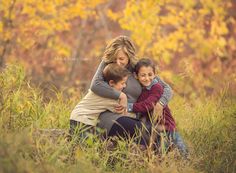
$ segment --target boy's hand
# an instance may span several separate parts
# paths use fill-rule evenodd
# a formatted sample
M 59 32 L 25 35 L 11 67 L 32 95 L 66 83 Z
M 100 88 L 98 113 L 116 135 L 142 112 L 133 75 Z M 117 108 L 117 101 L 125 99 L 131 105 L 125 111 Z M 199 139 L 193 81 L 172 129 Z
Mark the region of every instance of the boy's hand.
M 115 109 L 116 112 L 122 114 L 127 113 L 127 97 L 122 91 L 119 98 L 119 105 L 116 106 Z
M 115 112 L 119 114 L 122 114 L 124 111 L 124 107 L 122 105 L 118 104 L 115 106 Z
M 115 106 L 115 112 L 119 114 L 124 114 L 122 115 L 128 114 L 127 109 L 127 107 L 123 107 L 123 106 L 119 104 Z

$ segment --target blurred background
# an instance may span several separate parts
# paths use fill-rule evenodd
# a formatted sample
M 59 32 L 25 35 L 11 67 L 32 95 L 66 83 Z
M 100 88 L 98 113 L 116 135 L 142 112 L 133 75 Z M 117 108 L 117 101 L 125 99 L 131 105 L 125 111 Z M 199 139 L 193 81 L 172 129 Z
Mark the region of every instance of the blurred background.
M 23 65 L 29 78 L 33 84 L 41 87 L 45 95 L 49 97 L 51 88 L 62 90 L 67 96 L 83 94 L 89 88 L 91 80 L 97 68 L 106 45 L 111 39 L 119 35 L 129 35 L 136 45 L 138 57 L 149 57 L 154 59 L 159 67 L 159 74 L 173 89 L 175 93 L 190 99 L 200 96 L 215 95 L 225 90 L 229 91 L 230 95 L 235 96 L 236 82 L 236 0 L 230 0 L 136 0 L 46 0 L 42 1 L 34 0 L 0 0 L 0 65 L 2 70 L 9 64 L 17 63 Z
M 0 166 L 0 172 L 79 172 L 125 172 L 166 172 L 202 172 L 227 173 L 236 172 L 235 160 L 236 120 L 236 0 L 0 0 Z M 69 116 L 74 107 L 90 86 L 91 80 L 101 60 L 102 55 L 108 42 L 119 35 L 127 35 L 136 43 L 138 57 L 150 57 L 158 64 L 160 77 L 172 87 L 175 96 L 169 104 L 176 121 L 178 129 L 189 147 L 192 157 L 189 163 L 183 162 L 173 153 L 159 157 L 152 155 L 135 154 L 132 147 L 125 148 L 130 145 L 119 142 L 119 147 L 112 152 L 106 149 L 107 144 L 92 137 L 86 140 L 86 147 L 81 145 L 75 151 L 73 141 L 68 143 L 63 136 L 54 141 L 50 132 L 47 136 L 34 133 L 40 130 L 55 129 L 68 131 L 69 125 Z

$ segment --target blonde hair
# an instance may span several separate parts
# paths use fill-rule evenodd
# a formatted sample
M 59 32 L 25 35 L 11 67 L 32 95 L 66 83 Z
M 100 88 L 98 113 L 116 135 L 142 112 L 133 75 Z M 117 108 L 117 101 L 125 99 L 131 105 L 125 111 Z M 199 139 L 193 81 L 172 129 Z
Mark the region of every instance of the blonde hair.
M 117 62 L 116 61 L 116 56 L 119 50 L 121 50 L 126 54 L 129 59 L 129 61 L 128 65 L 134 68 L 137 62 L 135 46 L 134 45 L 130 38 L 126 36 L 119 36 L 115 38 L 107 45 L 107 46 L 104 52 L 102 59 L 107 63 Z

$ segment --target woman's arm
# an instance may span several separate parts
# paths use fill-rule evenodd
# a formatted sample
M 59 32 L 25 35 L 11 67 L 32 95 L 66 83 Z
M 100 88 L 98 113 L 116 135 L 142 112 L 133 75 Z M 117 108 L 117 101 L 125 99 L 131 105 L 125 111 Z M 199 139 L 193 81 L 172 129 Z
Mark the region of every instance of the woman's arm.
M 155 79 L 160 83 L 163 88 L 163 93 L 160 99 L 159 98 L 159 103 L 163 106 L 167 105 L 170 100 L 171 100 L 172 96 L 172 90 L 170 86 L 162 80 L 161 80 L 159 76 L 158 77 L 157 75 Z
M 108 83 L 104 81 L 103 72 L 104 69 L 107 64 L 103 61 L 102 61 L 99 66 L 92 80 L 90 88 L 94 93 L 102 97 L 113 99 L 117 100 L 118 99 L 120 98 L 121 92 L 118 91 L 112 88 Z
M 160 99 L 163 92 L 163 89 L 161 85 L 160 84 L 156 84 L 152 86 L 150 94 L 146 100 L 145 98 L 145 100 L 134 103 L 133 104 L 131 103 L 128 104 L 128 110 L 129 112 L 133 112 L 138 113 L 136 112 L 145 113 L 149 111 L 152 111 L 154 108 L 156 104 L 159 100 Z

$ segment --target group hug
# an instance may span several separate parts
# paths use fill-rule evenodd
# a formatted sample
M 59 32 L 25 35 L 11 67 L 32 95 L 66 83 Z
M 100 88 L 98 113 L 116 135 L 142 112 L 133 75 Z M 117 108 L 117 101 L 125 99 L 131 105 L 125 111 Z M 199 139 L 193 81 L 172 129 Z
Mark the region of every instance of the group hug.
M 188 149 L 176 126 L 176 122 L 172 115 L 171 111 L 168 104 L 172 97 L 172 88 L 158 76 L 156 70 L 156 66 L 150 58 L 137 58 L 134 44 L 130 38 L 126 36 L 118 36 L 111 41 L 106 47 L 102 57 L 102 60 L 92 80 L 91 85 L 87 93 L 79 102 L 72 111 L 70 117 L 70 135 L 78 135 L 76 132 L 77 129 L 84 129 L 82 134 L 89 133 L 95 133 L 98 128 L 104 130 L 104 138 L 108 139 L 115 136 L 125 139 L 135 138 L 134 142 L 145 150 L 146 148 L 150 146 L 150 141 L 154 150 L 159 151 L 160 145 L 165 139 L 164 143 L 166 148 L 176 148 L 183 157 L 188 157 Z M 160 137 L 164 134 L 165 138 Z M 81 138 L 83 135 L 79 134 Z

